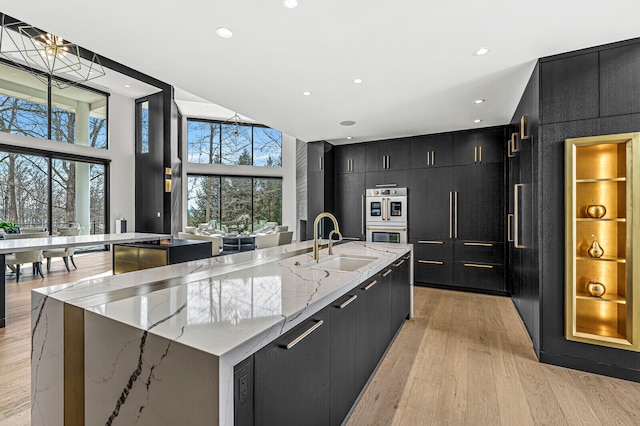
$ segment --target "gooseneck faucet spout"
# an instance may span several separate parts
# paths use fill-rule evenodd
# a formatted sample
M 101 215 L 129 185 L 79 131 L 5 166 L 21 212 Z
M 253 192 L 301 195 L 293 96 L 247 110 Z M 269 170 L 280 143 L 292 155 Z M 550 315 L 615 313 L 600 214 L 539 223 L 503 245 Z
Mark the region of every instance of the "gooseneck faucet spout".
M 319 258 L 319 251 L 321 247 L 321 241 L 319 237 L 318 229 L 320 221 L 324 218 L 329 218 L 333 223 L 334 227 L 334 231 L 341 236 L 337 220 L 333 214 L 326 212 L 321 213 L 315 218 L 313 226 L 314 232 L 313 258 L 316 262 Z

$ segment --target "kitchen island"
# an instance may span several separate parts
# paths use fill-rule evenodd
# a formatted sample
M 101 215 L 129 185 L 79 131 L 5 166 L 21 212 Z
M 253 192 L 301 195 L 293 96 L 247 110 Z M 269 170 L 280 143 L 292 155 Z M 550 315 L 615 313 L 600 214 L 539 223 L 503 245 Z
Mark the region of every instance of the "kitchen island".
M 320 263 L 315 264 L 310 253 L 312 242 L 305 242 L 277 247 L 35 290 L 32 294 L 32 424 L 234 424 L 234 366 L 268 345 L 401 258 L 411 253 L 411 245 L 354 242 L 336 246 L 334 257 L 321 252 Z M 363 260 L 362 266 L 332 261 L 340 257 Z M 354 271 L 336 269 L 357 267 Z

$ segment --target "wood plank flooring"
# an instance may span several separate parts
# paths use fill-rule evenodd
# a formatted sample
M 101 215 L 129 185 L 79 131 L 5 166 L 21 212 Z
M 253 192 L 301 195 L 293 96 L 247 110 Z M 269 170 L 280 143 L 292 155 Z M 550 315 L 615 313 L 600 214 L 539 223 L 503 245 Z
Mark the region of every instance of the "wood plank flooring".
M 525 330 L 509 298 L 415 287 L 415 318 L 406 322 L 348 420 L 347 425 L 610 425 L 640 425 L 640 384 L 538 363 Z M 79 270 L 67 273 L 62 262 L 55 262 L 44 280 L 32 276 L 29 267 L 17 285 L 13 279 L 7 280 L 7 328 L 0 330 L 0 425 L 29 425 L 30 418 L 30 289 L 77 280 L 109 271 L 111 267 L 111 252 L 101 252 L 74 256 Z
M 416 287 L 413 319 L 406 322 L 348 420 L 347 425 L 626 425 L 640 425 L 640 384 L 539 363 L 536 359 L 524 327 L 510 298 Z
M 75 281 L 100 274 L 111 270 L 111 252 L 95 252 L 97 253 L 77 254 L 73 257 L 79 269 L 75 270 L 71 267 L 71 272 L 67 272 L 61 259 L 55 259 L 51 265 L 51 270 L 47 273 L 45 265 L 45 279 L 32 275 L 30 267 L 23 268 L 23 273 L 18 284 L 14 278 L 7 279 L 6 285 L 7 303 L 7 322 L 6 327 L 0 330 L 0 425 L 13 426 L 30 425 L 30 387 L 31 383 L 30 364 L 31 342 L 30 307 L 31 289 Z

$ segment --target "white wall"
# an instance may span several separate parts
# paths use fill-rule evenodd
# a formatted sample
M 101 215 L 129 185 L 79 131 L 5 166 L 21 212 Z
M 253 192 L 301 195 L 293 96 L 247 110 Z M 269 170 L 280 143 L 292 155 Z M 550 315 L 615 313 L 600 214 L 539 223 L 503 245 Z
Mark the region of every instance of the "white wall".
M 135 100 L 115 95 L 111 95 L 109 101 L 109 150 L 93 148 L 86 146 L 47 140 L 4 133 L 0 132 L 0 143 L 18 147 L 45 150 L 94 158 L 111 160 L 110 167 L 110 192 L 111 196 L 110 215 L 110 228 L 113 232 L 116 218 L 125 217 L 128 221 L 128 230 L 132 232 L 135 228 L 135 150 Z
M 264 167 L 220 165 L 183 163 L 183 173 L 182 177 L 183 185 L 183 223 L 187 224 L 187 174 L 203 174 L 264 177 L 282 177 L 282 224 L 289 226 L 289 231 L 294 231 L 293 239 L 297 239 L 296 230 L 296 139 L 290 135 L 282 134 L 282 167 Z M 186 123 L 183 127 L 183 149 L 182 158 L 186 159 L 187 144 Z M 187 122 L 185 117 L 183 123 Z
M 111 95 L 109 101 L 109 157 L 112 161 L 110 168 L 110 230 L 115 230 L 115 220 L 123 217 L 127 219 L 127 228 L 129 232 L 135 231 L 135 100 L 116 95 Z

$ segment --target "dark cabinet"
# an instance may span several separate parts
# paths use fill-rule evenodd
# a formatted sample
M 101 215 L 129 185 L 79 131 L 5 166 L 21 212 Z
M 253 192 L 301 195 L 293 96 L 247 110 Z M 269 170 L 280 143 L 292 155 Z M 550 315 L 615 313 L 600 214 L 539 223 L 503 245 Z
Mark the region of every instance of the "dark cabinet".
M 470 166 L 461 166 L 456 168 L 454 176 L 454 238 L 462 240 L 487 241 L 502 241 L 504 220 L 503 208 L 504 204 L 504 174 L 503 165 L 499 163 Z
M 254 425 L 279 425 L 326 425 L 330 423 L 330 407 L 331 403 L 330 386 L 330 346 L 331 340 L 329 311 L 324 309 L 259 351 L 254 356 Z
M 361 240 L 365 239 L 364 207 L 365 199 L 365 173 L 336 174 L 336 215 L 343 238 L 351 239 L 355 238 Z
M 506 131 L 504 127 L 496 127 L 491 128 L 463 131 L 454 133 L 453 153 L 454 165 L 475 165 L 491 163 L 502 163 L 504 160 L 506 141 Z
M 630 114 L 640 112 L 640 85 L 637 80 L 640 73 L 640 44 L 636 43 L 628 45 L 600 51 L 600 71 L 599 75 L 600 85 L 600 116 L 608 116 Z
M 393 170 L 391 171 L 367 172 L 366 175 L 366 188 L 370 188 L 390 186 L 405 187 L 409 186 L 409 170 Z
M 400 328 L 410 313 L 410 287 L 405 283 L 409 282 L 410 255 L 406 255 L 393 264 L 392 272 L 390 277 L 390 337 L 392 338 Z
M 415 138 L 411 141 L 411 168 L 416 169 L 428 167 L 447 167 L 453 165 L 453 133 L 445 133 L 441 134 L 428 135 Z
M 334 160 L 336 174 L 355 173 L 361 173 L 365 172 L 365 145 L 361 144 L 353 144 L 351 145 L 343 145 L 335 147 Z
M 397 139 L 384 141 L 368 143 L 365 146 L 366 172 L 382 171 L 401 170 L 409 169 L 411 156 L 410 148 L 410 144 L 407 139 Z
M 357 320 L 360 313 L 365 307 L 362 299 L 357 293 L 357 288 L 330 305 L 331 335 L 331 379 L 331 420 L 330 425 L 340 425 L 350 410 L 364 384 L 359 383 L 357 371 L 361 366 L 357 357 L 356 346 L 357 337 L 359 333 Z
M 334 208 L 334 180 L 333 157 L 333 146 L 325 141 L 307 143 L 307 237 L 312 238 L 314 234 L 313 225 L 314 220 L 317 215 L 323 212 L 335 213 Z M 322 238 L 328 238 L 329 232 L 333 229 L 329 220 L 323 221 L 322 232 Z
M 541 116 L 541 122 L 545 124 L 550 123 L 573 121 L 598 117 L 599 101 L 599 72 L 598 68 L 599 54 L 594 52 L 541 63 L 541 103 L 542 107 Z
M 486 291 L 505 292 L 505 277 L 500 278 L 500 273 L 489 274 L 486 270 L 493 269 L 504 271 L 505 176 L 504 171 L 504 146 L 506 142 L 506 127 L 499 127 L 447 134 L 454 143 L 452 150 L 454 166 L 432 167 L 410 170 L 410 204 L 409 227 L 411 240 L 414 244 L 414 274 L 415 282 L 445 286 L 461 286 Z M 474 272 L 481 274 L 481 284 L 477 285 L 470 278 Z M 463 262 L 463 274 L 456 272 L 458 262 Z M 464 267 L 464 263 L 476 265 Z

